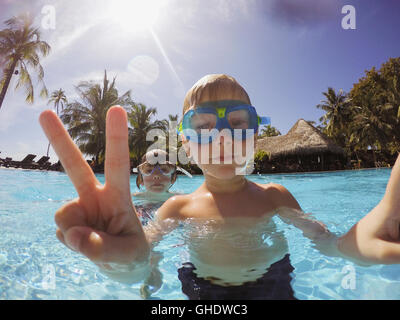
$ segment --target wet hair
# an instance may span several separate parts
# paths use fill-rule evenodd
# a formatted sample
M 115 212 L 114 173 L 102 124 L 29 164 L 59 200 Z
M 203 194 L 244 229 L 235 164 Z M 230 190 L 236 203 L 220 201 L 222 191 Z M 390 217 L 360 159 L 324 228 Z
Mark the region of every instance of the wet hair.
M 185 114 L 188 109 L 201 103 L 207 101 L 230 100 L 240 100 L 247 104 L 251 104 L 249 96 L 245 90 L 233 77 L 223 74 L 210 74 L 203 77 L 195 83 L 191 89 L 186 94 L 183 105 L 183 114 Z
M 158 157 L 159 154 L 161 154 L 165 156 L 165 159 L 167 162 L 168 158 L 168 153 L 165 151 L 161 149 L 154 149 L 147 152 L 147 153 L 142 156 L 140 164 L 141 164 L 145 163 L 148 159 L 146 158 L 151 155 L 150 154 L 154 155 L 154 157 Z M 143 177 L 139 170 L 138 169 L 138 174 L 136 180 L 136 185 L 140 190 L 140 186 L 143 182 Z M 171 186 L 175 183 L 177 176 L 177 172 L 175 171 L 171 176 Z

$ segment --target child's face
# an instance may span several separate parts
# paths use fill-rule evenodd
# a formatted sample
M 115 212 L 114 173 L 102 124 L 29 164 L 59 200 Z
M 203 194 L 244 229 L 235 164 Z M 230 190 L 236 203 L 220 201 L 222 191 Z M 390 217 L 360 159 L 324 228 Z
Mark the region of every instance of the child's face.
M 162 174 L 159 170 L 154 170 L 154 171 L 151 175 L 147 176 L 142 175 L 143 183 L 147 191 L 153 192 L 156 193 L 160 193 L 167 192 L 171 184 L 171 175 L 166 175 Z
M 210 143 L 199 143 L 193 139 L 188 141 L 186 146 L 190 155 L 199 167 L 201 168 L 205 175 L 210 175 L 219 179 L 230 179 L 237 175 L 244 174 L 244 170 L 246 165 L 253 155 L 256 142 L 257 132 L 252 136 L 245 139 L 238 139 L 232 136 L 231 132 L 227 129 L 222 129 L 214 140 Z M 239 129 L 243 129 L 241 119 L 240 110 L 231 116 L 232 123 L 237 124 Z M 196 126 L 198 121 L 202 125 L 209 123 L 207 119 L 207 114 L 199 120 L 193 117 L 192 125 Z M 216 125 L 214 121 L 207 129 L 212 129 L 211 126 Z M 188 110 L 197 109 L 195 107 Z M 203 101 L 200 105 L 204 105 Z M 242 104 L 248 104 L 244 102 Z

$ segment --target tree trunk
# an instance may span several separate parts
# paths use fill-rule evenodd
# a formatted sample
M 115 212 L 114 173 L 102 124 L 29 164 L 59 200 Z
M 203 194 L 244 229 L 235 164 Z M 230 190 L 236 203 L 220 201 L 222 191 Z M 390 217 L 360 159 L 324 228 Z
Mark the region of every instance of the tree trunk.
M 372 147 L 372 151 L 373 155 L 374 166 L 376 167 L 376 163 L 377 163 L 376 159 L 376 155 L 375 152 L 374 147 Z
M 359 158 L 357 152 L 358 151 L 354 151 L 356 156 L 358 162 Z
M 49 155 L 50 141 L 48 144 L 47 153 L 47 158 Z
M 321 157 L 321 169 L 323 172 L 324 168 L 324 155 L 322 152 Z
M 6 77 L 5 82 L 0 94 L 0 110 L 4 100 L 7 90 L 11 80 L 13 74 L 17 63 L 19 59 L 15 59 L 12 64 L 10 68 L 6 73 Z

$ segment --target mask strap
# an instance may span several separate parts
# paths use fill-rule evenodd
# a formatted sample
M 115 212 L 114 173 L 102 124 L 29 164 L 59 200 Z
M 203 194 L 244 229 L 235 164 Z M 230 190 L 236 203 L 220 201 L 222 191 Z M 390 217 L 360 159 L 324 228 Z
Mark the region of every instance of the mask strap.
M 192 178 L 192 176 L 189 172 L 182 168 L 178 166 L 177 165 L 176 170 L 181 172 L 188 176 L 188 177 Z

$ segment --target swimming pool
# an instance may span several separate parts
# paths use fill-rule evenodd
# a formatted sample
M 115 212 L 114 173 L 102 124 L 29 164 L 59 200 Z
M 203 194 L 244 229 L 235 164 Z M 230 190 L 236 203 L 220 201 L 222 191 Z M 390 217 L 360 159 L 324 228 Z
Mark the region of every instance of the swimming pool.
M 64 173 L 8 169 L 0 169 L 0 299 L 141 299 L 139 284 L 129 286 L 112 281 L 98 271 L 97 267 L 82 256 L 68 249 L 57 240 L 55 233 L 54 213 L 63 204 L 77 196 L 72 184 Z M 294 267 L 292 286 L 298 299 L 400 299 L 400 265 L 361 267 L 342 259 L 323 256 L 311 245 L 310 241 L 302 236 L 301 231 L 287 225 L 274 217 L 274 221 L 288 240 L 291 262 Z M 326 224 L 331 231 L 340 234 L 344 233 L 356 222 L 373 208 L 382 198 L 390 175 L 391 169 L 372 169 L 368 170 L 314 173 L 261 175 L 254 175 L 247 177 L 252 181 L 260 183 L 274 182 L 284 185 L 296 198 L 305 212 L 312 213 L 314 217 Z M 156 250 L 165 253 L 160 265 L 163 281 L 162 288 L 151 297 L 155 299 L 187 299 L 182 292 L 177 270 L 183 263 L 188 261 L 189 255 L 182 233 L 178 231 L 170 233 L 157 245 Z M 196 176 L 191 179 L 181 175 L 171 190 L 188 193 L 194 191 L 203 181 L 203 176 Z M 135 176 L 131 176 L 131 191 L 136 192 Z M 97 175 L 100 181 L 104 181 L 104 175 Z M 348 282 L 349 276 L 354 277 L 355 282 Z

